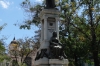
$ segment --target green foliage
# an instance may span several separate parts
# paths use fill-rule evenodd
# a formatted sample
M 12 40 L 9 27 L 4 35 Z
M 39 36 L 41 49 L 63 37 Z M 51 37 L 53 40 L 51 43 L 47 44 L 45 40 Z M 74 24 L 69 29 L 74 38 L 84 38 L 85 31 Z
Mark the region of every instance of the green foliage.
M 6 23 L 1 26 L 0 27 L 0 32 L 7 24 Z
M 24 39 L 20 39 L 18 40 L 20 47 L 19 45 L 20 49 L 19 54 L 21 57 L 27 56 L 32 52 L 34 44 L 35 44 L 32 38 L 27 38 L 27 37 Z
M 62 35 L 62 37 L 60 37 L 62 42 L 63 43 L 67 44 L 66 47 L 67 50 L 66 51 L 67 56 L 70 58 L 76 59 L 74 57 L 76 54 L 77 58 L 84 57 L 85 57 L 85 60 L 89 59 L 88 55 L 89 55 L 93 52 L 91 52 L 93 48 L 92 49 L 92 43 L 91 41 L 95 41 L 95 45 L 94 44 L 93 46 L 95 46 L 94 48 L 94 50 L 98 50 L 98 47 L 100 47 L 99 44 L 98 45 L 100 39 L 97 36 L 99 36 L 99 25 L 100 20 L 98 19 L 100 14 L 98 11 L 97 11 L 93 9 L 97 9 L 100 8 L 99 6 L 97 6 L 98 3 L 92 3 L 92 1 L 90 2 L 86 0 L 82 1 L 83 0 L 79 1 L 69 2 L 66 3 L 68 4 L 70 3 L 69 7 L 65 7 L 64 4 L 65 6 L 65 1 L 63 4 L 63 0 L 62 0 L 62 4 L 61 2 L 60 5 L 62 8 L 61 13 L 62 11 L 61 16 L 61 18 L 63 18 L 60 28 L 60 35 Z M 80 7 L 81 8 L 83 8 L 83 10 L 79 15 L 77 12 L 81 11 Z M 93 36 L 93 32 L 96 36 L 96 38 L 94 39 Z M 96 5 L 98 8 L 95 8 Z M 94 0 L 93 2 L 95 2 Z M 86 7 L 83 7 L 84 6 Z M 95 40 L 96 39 L 96 42 Z
M 21 3 L 21 7 L 23 8 L 26 13 L 28 13 L 28 17 L 29 16 L 31 17 L 30 18 L 25 20 L 24 23 L 25 24 L 20 25 L 20 29 L 26 29 L 24 28 L 28 29 L 31 29 L 31 25 L 36 25 L 37 27 L 40 22 L 39 14 L 42 9 L 42 7 L 45 7 L 43 5 L 39 4 L 37 4 L 33 6 L 30 2 L 29 0 L 26 0 Z M 32 15 L 30 15 L 30 14 L 31 14 Z
M 4 37 L 2 38 L 0 38 L 0 62 L 3 62 L 3 60 L 9 60 L 9 58 L 5 52 L 6 48 L 5 47 Z M 0 30 L 1 32 L 3 28 L 4 30 L 4 28 L 7 24 L 6 23 L 0 26 Z
M 89 60 L 86 60 L 86 64 L 87 63 L 91 65 L 95 65 L 93 64 L 95 63 Z
M 7 54 L 2 54 L 4 55 L 0 55 L 0 62 L 3 62 L 5 60 L 9 61 L 10 60 L 10 56 L 9 58 Z
M 2 62 L 4 60 L 9 60 L 10 59 L 6 53 L 5 52 L 6 49 L 5 48 L 4 43 L 2 39 L 0 39 L 0 62 Z
M 20 63 L 19 66 L 27 66 L 24 62 L 23 64 L 21 63 Z

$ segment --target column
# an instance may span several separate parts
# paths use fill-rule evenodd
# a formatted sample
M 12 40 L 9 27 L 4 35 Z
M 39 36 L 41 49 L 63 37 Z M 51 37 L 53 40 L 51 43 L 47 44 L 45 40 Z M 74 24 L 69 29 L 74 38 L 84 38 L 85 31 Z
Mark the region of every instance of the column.
M 43 28 L 44 26 L 42 20 L 41 21 L 41 39 L 40 43 L 43 39 L 43 36 L 44 32 L 43 34 L 44 29 Z
M 44 40 L 47 40 L 47 17 L 45 15 L 44 20 Z
M 56 19 L 56 25 L 57 37 L 59 40 L 59 25 L 58 24 L 59 18 L 58 17 L 54 19 Z

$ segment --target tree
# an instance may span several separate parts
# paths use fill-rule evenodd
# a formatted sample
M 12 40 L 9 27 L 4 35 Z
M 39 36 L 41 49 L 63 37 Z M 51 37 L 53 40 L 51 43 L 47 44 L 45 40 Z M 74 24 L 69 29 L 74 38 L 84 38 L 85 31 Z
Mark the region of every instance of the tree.
M 4 56 L 2 55 L 5 55 L 5 49 L 4 44 L 2 40 L 0 40 L 0 61 L 3 61 L 4 60 Z
M 33 48 L 33 47 L 35 44 L 33 39 L 31 38 L 27 38 L 26 36 L 25 40 L 21 39 L 18 40 L 18 41 L 20 45 L 20 53 L 19 53 L 21 57 L 21 62 L 22 62 L 26 59 L 22 59 L 28 57 L 28 55 L 32 52 Z
M 61 13 L 62 11 L 61 16 L 62 19 L 61 22 L 62 20 L 60 28 L 60 32 L 61 38 L 60 36 L 62 43 L 68 44 L 66 46 L 66 50 L 65 50 L 67 54 L 67 55 L 69 58 L 69 60 L 72 59 L 76 60 L 75 61 L 75 66 L 76 66 L 80 65 L 77 63 L 81 60 L 80 59 L 84 61 L 84 59 L 87 59 L 88 51 L 87 52 L 88 48 L 88 44 L 85 43 L 88 43 L 84 37 L 84 35 L 80 33 L 80 32 L 76 27 L 75 29 L 75 25 L 79 24 L 79 25 L 77 26 L 82 25 L 78 23 L 80 22 L 77 22 L 76 19 L 77 17 L 77 20 L 82 19 L 83 18 L 80 18 L 78 19 L 78 16 L 77 10 L 81 10 L 79 8 L 80 4 L 78 4 L 76 0 L 75 2 L 74 0 L 70 2 L 70 0 L 65 0 L 67 1 L 63 0 L 62 1 L 63 2 L 60 2 Z M 76 23 L 73 23 L 74 22 Z M 85 48 L 87 49 L 84 49 Z
M 9 57 L 7 55 L 5 46 L 4 37 L 3 37 L 1 38 L 0 39 L 0 62 L 4 62 L 2 61 L 6 59 L 7 60 L 9 60 Z M 7 25 L 5 24 L 4 24 L 0 26 L 0 31 L 1 33 L 2 29 Z
M 35 25 L 38 26 L 40 22 L 39 14 L 42 9 L 42 7 L 44 7 L 43 3 L 42 5 L 40 4 L 32 5 L 32 2 L 31 4 L 29 0 L 25 0 L 21 3 L 21 7 L 24 9 L 25 13 L 28 13 L 25 15 L 29 15 L 27 16 L 30 18 L 25 20 L 23 25 L 20 25 L 20 29 L 24 28 L 25 30 L 25 28 L 30 29 L 31 27 L 31 25 Z
M 6 51 L 5 44 L 3 40 L 4 39 L 0 39 L 0 62 L 3 62 L 3 60 L 9 60 L 10 59 L 7 54 Z
M 100 17 L 99 14 L 100 14 L 98 10 L 99 10 L 100 7 L 98 6 L 99 2 L 97 1 L 91 1 L 93 0 L 89 1 L 91 0 L 87 1 L 87 0 L 82 1 L 78 1 L 74 2 L 76 1 L 73 0 L 72 4 L 75 5 L 75 2 L 77 5 L 75 6 L 80 5 L 77 7 L 82 8 L 83 8 L 83 10 L 81 14 L 81 15 L 80 17 L 77 13 L 73 14 L 73 12 L 71 15 L 67 15 L 69 18 L 72 14 L 73 17 L 70 18 L 73 18 L 68 20 L 67 18 L 67 20 L 70 22 L 65 21 L 66 24 L 67 22 L 67 29 L 66 29 L 69 33 L 68 28 L 70 27 L 68 27 L 69 25 L 68 24 L 72 25 L 75 29 L 76 31 L 77 29 L 77 34 L 79 31 L 80 34 L 79 35 L 83 36 L 86 40 L 87 42 L 88 40 L 88 47 L 91 54 L 92 52 L 92 57 L 94 60 L 94 64 L 95 66 L 99 66 L 99 60 L 97 59 L 99 59 L 98 55 L 99 51 L 98 53 L 99 49 L 98 51 L 99 45 L 99 36 L 98 38 L 99 25 L 100 19 L 97 19 Z M 66 33 L 65 29 L 64 31 L 65 31 L 65 34 L 68 34 L 69 37 L 71 35 L 68 33 Z M 67 12 L 69 11 L 68 10 L 64 8 L 63 11 L 64 9 L 68 11 Z M 80 10 L 78 9 L 76 10 L 75 8 L 75 11 Z M 64 17 L 66 21 L 66 19 L 67 17 Z M 69 9 L 70 11 L 69 12 L 71 12 L 71 9 Z M 66 14 L 65 12 L 64 15 Z
M 0 32 L 7 24 L 6 23 L 0 26 Z
M 78 28 L 78 31 L 80 28 L 82 35 L 83 33 L 85 37 L 88 38 L 90 46 L 90 51 L 92 54 L 92 56 L 94 60 L 94 65 L 96 66 L 100 66 L 99 64 L 98 55 L 99 51 L 98 53 L 99 43 L 99 39 L 98 34 L 99 28 L 98 30 L 99 26 L 99 22 L 100 20 L 98 18 L 100 17 L 99 14 L 100 14 L 98 10 L 99 10 L 100 7 L 98 6 L 99 2 L 97 1 L 91 1 L 93 0 L 88 1 L 84 0 L 85 1 L 81 1 L 79 2 L 83 5 L 81 6 L 85 6 L 84 9 L 84 13 L 83 11 L 82 16 L 85 20 L 80 27 L 75 27 Z M 83 29 L 81 26 L 83 26 L 85 24 L 86 25 Z M 94 9 L 95 7 L 95 11 Z

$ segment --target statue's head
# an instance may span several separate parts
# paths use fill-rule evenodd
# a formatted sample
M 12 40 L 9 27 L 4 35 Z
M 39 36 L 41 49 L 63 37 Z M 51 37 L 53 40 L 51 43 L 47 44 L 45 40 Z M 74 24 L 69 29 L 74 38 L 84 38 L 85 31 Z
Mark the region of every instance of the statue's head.
M 46 0 L 46 7 L 47 9 L 51 9 L 56 7 L 55 2 L 55 0 Z
M 57 32 L 55 30 L 53 33 L 53 37 L 57 37 Z

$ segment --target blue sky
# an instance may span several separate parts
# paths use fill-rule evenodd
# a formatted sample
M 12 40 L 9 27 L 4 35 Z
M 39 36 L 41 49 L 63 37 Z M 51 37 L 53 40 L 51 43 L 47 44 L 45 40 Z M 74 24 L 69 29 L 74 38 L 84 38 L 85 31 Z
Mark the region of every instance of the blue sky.
M 23 0 L 0 0 L 0 26 L 4 24 L 5 22 L 7 24 L 4 28 L 0 33 L 0 37 L 1 39 L 3 35 L 4 36 L 7 38 L 5 41 L 7 45 L 11 42 L 9 41 L 13 41 L 12 40 L 15 35 L 16 39 L 27 37 L 25 36 L 31 37 L 35 35 L 34 31 L 38 30 L 37 29 L 37 27 L 33 26 L 34 27 L 30 30 L 19 29 L 19 26 L 15 26 L 14 24 L 19 24 L 23 23 L 24 19 L 26 18 L 24 14 L 26 13 L 22 10 L 22 9 L 20 5 Z M 42 1 L 43 0 L 32 0 L 33 4 L 35 4 Z

